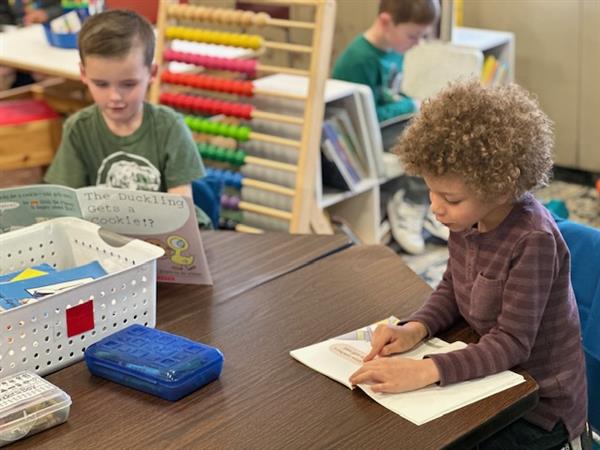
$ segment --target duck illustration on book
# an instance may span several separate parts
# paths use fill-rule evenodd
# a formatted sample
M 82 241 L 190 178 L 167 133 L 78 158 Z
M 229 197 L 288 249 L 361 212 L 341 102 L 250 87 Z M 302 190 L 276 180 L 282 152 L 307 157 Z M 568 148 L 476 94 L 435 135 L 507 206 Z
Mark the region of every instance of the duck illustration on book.
M 177 235 L 172 235 L 167 238 L 167 244 L 169 248 L 173 250 L 173 254 L 170 258 L 172 262 L 178 265 L 185 266 L 191 266 L 194 261 L 194 256 L 184 256 L 182 253 L 188 250 L 189 246 L 188 242 L 182 237 Z

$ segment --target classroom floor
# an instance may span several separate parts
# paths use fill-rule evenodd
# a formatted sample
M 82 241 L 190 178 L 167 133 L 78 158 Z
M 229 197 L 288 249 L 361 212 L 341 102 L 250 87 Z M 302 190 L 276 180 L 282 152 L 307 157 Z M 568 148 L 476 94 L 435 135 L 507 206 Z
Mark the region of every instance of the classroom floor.
M 569 220 L 600 228 L 600 197 L 593 187 L 585 185 L 556 180 L 547 187 L 535 192 L 536 198 L 545 203 L 551 200 L 563 200 L 569 213 Z M 398 252 L 406 263 L 431 286 L 435 288 L 443 276 L 448 256 L 447 246 L 439 241 L 435 242 L 427 242 L 425 254 L 419 255 L 411 255 L 401 252 L 396 243 L 392 244 L 391 248 Z

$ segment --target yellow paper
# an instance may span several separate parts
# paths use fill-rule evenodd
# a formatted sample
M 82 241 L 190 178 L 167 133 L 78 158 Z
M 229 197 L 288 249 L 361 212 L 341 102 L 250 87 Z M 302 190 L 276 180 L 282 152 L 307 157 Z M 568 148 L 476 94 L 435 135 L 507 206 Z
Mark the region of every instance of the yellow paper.
M 38 277 L 47 274 L 47 272 L 36 269 L 31 268 L 27 268 L 17 275 L 10 280 L 11 282 L 15 281 L 19 281 L 32 278 Z

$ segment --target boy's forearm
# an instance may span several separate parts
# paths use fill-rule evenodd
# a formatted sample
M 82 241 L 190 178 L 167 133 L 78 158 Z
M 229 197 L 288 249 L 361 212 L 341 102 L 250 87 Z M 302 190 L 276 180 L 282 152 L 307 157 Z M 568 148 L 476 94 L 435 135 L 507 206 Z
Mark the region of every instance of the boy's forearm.
M 191 184 L 184 184 L 186 185 L 182 185 L 174 187 L 168 189 L 167 192 L 171 194 L 175 194 L 191 198 L 193 198 L 192 189 Z
M 416 106 L 413 100 L 409 97 L 405 97 L 400 100 L 396 102 L 378 105 L 376 109 L 379 122 L 384 121 L 400 115 L 407 114 L 416 111 Z

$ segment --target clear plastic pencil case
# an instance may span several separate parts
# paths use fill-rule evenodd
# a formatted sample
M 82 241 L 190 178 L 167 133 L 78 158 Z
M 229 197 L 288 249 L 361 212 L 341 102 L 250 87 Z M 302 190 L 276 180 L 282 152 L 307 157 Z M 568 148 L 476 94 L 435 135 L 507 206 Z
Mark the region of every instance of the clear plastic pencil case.
M 66 421 L 69 415 L 71 400 L 67 394 L 46 380 L 31 372 L 22 371 L 0 379 L 0 447 L 60 424 Z
M 218 378 L 222 370 L 223 356 L 219 349 L 162 331 L 135 324 L 102 339 L 87 348 L 84 355 L 88 368 L 92 374 L 103 377 L 115 382 L 173 401 L 177 400 Z

